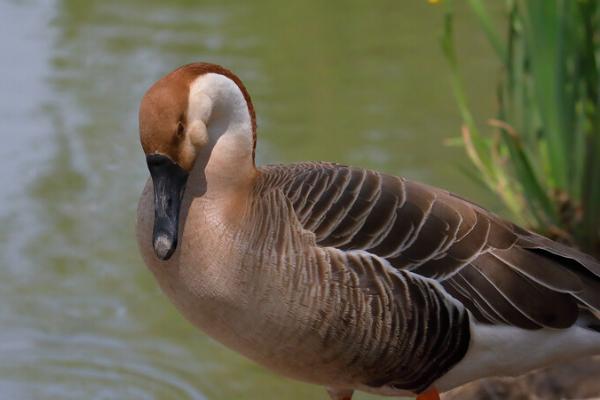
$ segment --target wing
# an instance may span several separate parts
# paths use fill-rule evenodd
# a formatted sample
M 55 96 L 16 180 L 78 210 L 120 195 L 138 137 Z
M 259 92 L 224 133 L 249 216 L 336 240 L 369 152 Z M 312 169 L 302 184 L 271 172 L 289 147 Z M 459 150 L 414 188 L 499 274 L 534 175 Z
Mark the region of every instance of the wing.
M 324 273 L 329 300 L 321 303 L 329 303 L 328 312 L 337 313 L 334 318 L 322 318 L 317 330 L 323 333 L 326 357 L 332 357 L 342 361 L 344 370 L 351 375 L 360 376 L 360 380 L 371 387 L 407 390 L 417 393 L 422 392 L 463 358 L 468 349 L 470 341 L 470 327 L 468 314 L 462 306 L 442 289 L 437 282 L 407 271 L 394 269 L 383 259 L 363 251 L 341 251 L 331 247 L 321 248 L 330 274 Z
M 346 251 L 361 250 L 385 259 L 395 268 L 438 280 L 449 293 L 464 304 L 478 320 L 487 323 L 508 324 L 527 329 L 536 329 L 544 327 L 565 328 L 577 321 L 580 308 L 600 312 L 600 263 L 587 255 L 516 226 L 477 206 L 446 191 L 400 178 L 368 170 L 324 163 L 305 163 L 288 166 L 265 167 L 262 171 L 270 184 L 281 189 L 290 201 L 302 226 L 315 234 L 318 245 Z

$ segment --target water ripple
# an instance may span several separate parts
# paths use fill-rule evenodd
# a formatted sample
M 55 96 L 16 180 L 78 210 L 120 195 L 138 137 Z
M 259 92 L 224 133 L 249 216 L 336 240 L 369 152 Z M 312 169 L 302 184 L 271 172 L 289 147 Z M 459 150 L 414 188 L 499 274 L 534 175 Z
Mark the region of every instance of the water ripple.
M 186 367 L 190 364 L 183 350 L 159 341 L 128 343 L 105 337 L 92 335 L 61 336 L 27 331 L 0 336 L 0 359 L 7 362 L 0 362 L 0 399 L 35 398 L 42 394 L 43 398 L 78 399 L 84 398 L 93 400 L 116 399 L 148 400 L 163 399 L 177 399 L 204 400 L 205 396 L 192 384 L 193 376 Z

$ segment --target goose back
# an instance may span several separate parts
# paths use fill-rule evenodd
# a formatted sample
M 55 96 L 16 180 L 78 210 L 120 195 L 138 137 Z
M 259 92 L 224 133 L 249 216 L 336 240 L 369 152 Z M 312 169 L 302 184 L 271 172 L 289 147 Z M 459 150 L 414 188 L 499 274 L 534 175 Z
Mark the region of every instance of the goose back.
M 472 203 L 446 191 L 408 180 L 368 170 L 327 163 L 301 163 L 288 166 L 267 166 L 262 169 L 264 179 L 280 189 L 291 203 L 303 228 L 313 233 L 318 245 L 346 251 L 364 251 L 384 259 L 394 268 L 437 280 L 454 297 L 462 302 L 480 322 L 491 324 L 507 324 L 526 329 L 565 328 L 576 322 L 579 308 L 600 311 L 600 264 L 588 255 L 518 227 Z

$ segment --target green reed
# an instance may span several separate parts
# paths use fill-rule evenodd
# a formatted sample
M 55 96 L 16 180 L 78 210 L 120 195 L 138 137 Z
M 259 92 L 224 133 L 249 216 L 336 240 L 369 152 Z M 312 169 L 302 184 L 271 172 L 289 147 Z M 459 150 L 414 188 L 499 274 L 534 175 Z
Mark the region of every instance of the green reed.
M 507 12 L 503 35 L 498 32 L 482 0 L 467 0 L 500 63 L 500 75 L 496 94 L 498 113 L 484 126 L 477 126 L 469 107 L 459 64 L 466 61 L 458 59 L 453 31 L 453 8 L 450 0 L 446 5 L 442 47 L 451 69 L 451 83 L 463 119 L 462 142 L 470 159 L 479 171 L 481 180 L 500 197 L 519 222 L 553 237 L 577 244 L 584 249 L 600 253 L 600 91 L 598 64 L 600 60 L 600 2 L 594 0 L 506 0 Z

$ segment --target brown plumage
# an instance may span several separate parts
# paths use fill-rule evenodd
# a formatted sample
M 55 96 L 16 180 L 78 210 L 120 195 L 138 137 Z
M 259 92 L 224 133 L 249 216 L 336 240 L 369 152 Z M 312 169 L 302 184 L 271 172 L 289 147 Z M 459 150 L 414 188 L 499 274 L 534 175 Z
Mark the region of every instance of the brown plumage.
M 333 399 L 349 398 L 355 388 L 385 395 L 422 394 L 422 399 L 437 397 L 435 388 L 445 390 L 483 376 L 521 373 L 556 361 L 600 352 L 600 334 L 593 329 L 600 306 L 600 263 L 589 256 L 521 228 L 447 191 L 374 171 L 328 163 L 305 163 L 254 167 L 255 116 L 247 91 L 233 73 L 211 64 L 192 64 L 174 71 L 151 88 L 145 96 L 140 111 L 140 133 L 152 177 L 142 196 L 138 211 L 138 241 L 145 260 L 166 293 L 191 321 L 220 341 L 268 367 L 292 377 L 327 386 Z M 531 351 L 527 359 L 522 359 L 523 350 Z
M 443 190 L 372 171 L 325 163 L 303 163 L 294 166 L 263 166 L 261 179 L 272 184 L 272 189 L 282 190 L 292 205 L 303 228 L 314 233 L 318 245 L 346 250 L 362 250 L 385 259 L 395 268 L 438 280 L 458 298 L 469 303 L 469 309 L 483 322 L 490 323 L 502 321 L 521 328 L 538 329 L 543 327 L 564 328 L 572 325 L 577 319 L 577 305 L 600 311 L 600 293 L 592 282 L 598 282 L 599 264 L 589 256 L 518 227 L 477 206 Z M 487 301 L 475 301 L 482 297 Z

